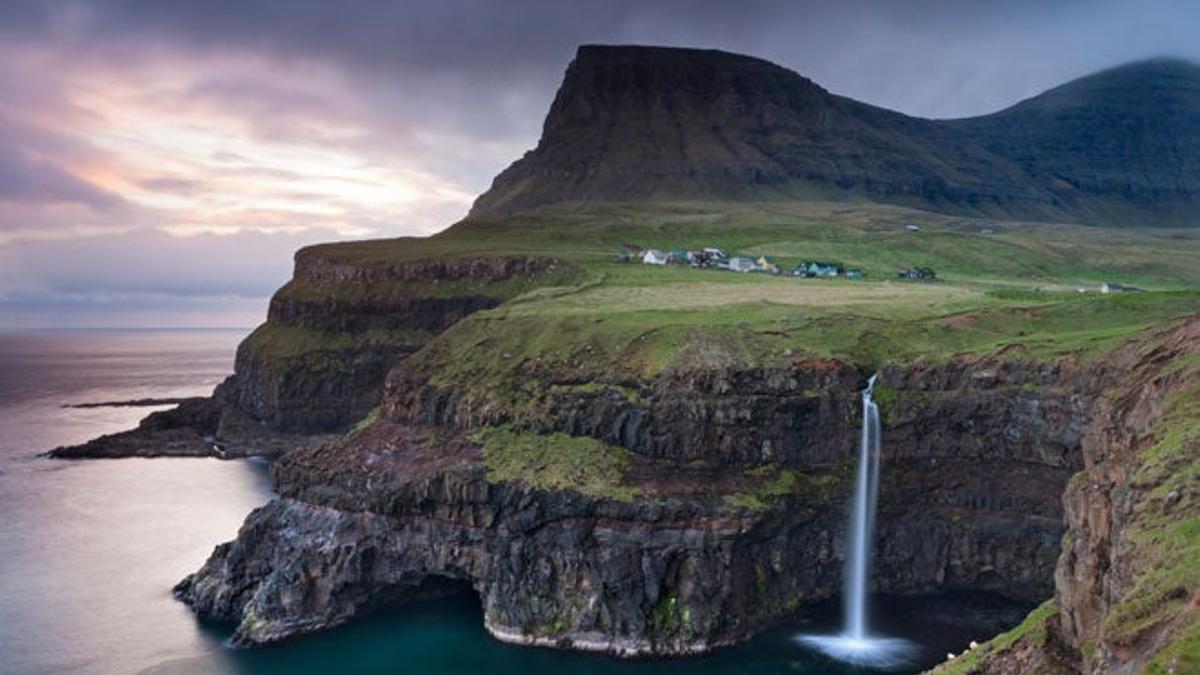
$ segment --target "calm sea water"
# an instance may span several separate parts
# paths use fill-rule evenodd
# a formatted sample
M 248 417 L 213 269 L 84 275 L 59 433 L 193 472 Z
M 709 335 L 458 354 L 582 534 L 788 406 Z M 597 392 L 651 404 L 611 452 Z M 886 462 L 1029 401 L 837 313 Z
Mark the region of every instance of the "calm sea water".
M 149 408 L 64 409 L 64 403 L 207 394 L 231 369 L 234 349 L 242 333 L 229 331 L 93 332 L 0 335 L 0 673 L 173 674 L 354 674 L 417 673 L 535 675 L 568 672 L 620 675 L 805 673 L 865 673 L 829 661 L 792 641 L 797 633 L 836 630 L 837 603 L 822 606 L 747 644 L 706 657 L 674 660 L 634 661 L 499 644 L 484 633 L 478 601 L 470 595 L 409 606 L 364 619 L 342 629 L 266 649 L 233 651 L 224 645 L 230 626 L 201 623 L 169 594 L 172 584 L 201 565 L 214 545 L 233 537 L 246 513 L 271 498 L 264 465 L 253 462 L 204 459 L 139 459 L 65 462 L 35 457 L 39 451 L 134 426 Z M 875 598 L 875 615 L 884 632 L 918 641 L 924 650 L 908 673 L 1020 619 L 1022 609 L 984 595 L 916 599 Z

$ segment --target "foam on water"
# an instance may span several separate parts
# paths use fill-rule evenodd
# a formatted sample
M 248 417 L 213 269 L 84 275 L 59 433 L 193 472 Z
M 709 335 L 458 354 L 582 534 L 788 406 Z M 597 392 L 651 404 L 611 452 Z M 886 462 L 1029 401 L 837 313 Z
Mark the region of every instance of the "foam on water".
M 918 652 L 917 645 L 910 641 L 898 638 L 878 637 L 855 637 L 844 634 L 834 635 L 798 635 L 795 640 L 834 659 L 848 663 L 883 670 L 899 669 L 911 666 Z

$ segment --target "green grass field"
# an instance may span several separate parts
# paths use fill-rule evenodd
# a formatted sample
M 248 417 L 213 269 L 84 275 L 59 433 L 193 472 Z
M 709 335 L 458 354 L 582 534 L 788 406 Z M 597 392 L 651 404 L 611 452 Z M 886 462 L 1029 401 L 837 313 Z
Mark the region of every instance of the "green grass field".
M 584 270 L 611 260 L 623 243 L 667 249 L 717 246 L 733 254 L 772 255 L 784 266 L 809 258 L 836 260 L 864 270 L 869 278 L 885 279 L 910 266 L 930 266 L 948 281 L 1071 287 L 1113 281 L 1161 289 L 1176 289 L 1200 286 L 1200 231 L 1098 228 L 1067 224 L 1017 223 L 954 217 L 892 206 L 772 202 L 761 204 L 734 203 L 618 204 L 549 207 L 507 218 L 463 222 L 438 235 L 423 239 L 407 238 L 333 244 L 318 247 L 322 256 L 357 264 L 385 264 L 399 260 L 505 254 L 551 255 Z M 906 231 L 907 224 L 919 225 L 921 232 Z
M 319 246 L 307 253 L 361 266 L 393 264 L 404 260 L 520 254 L 556 258 L 562 265 L 555 273 L 491 283 L 473 281 L 396 283 L 394 288 L 315 289 L 313 293 L 422 294 L 439 297 L 462 292 L 486 293 L 507 300 L 501 307 L 471 316 L 434 341 L 424 358 L 435 359 L 437 378 L 508 379 L 522 363 L 561 368 L 607 381 L 650 376 L 669 368 L 713 363 L 753 366 L 796 355 L 835 357 L 866 366 L 1007 350 L 1013 358 L 1089 358 L 1140 329 L 1200 310 L 1200 232 L 1189 230 L 1120 230 L 1056 224 L 1009 223 L 951 217 L 888 206 L 809 203 L 689 204 L 558 206 L 504 219 L 464 222 L 432 238 L 368 241 Z M 617 261 L 617 250 L 624 244 L 668 249 L 716 246 L 736 255 L 770 254 L 787 269 L 801 259 L 822 258 L 864 269 L 865 280 L 794 278 Z M 896 272 L 910 266 L 929 266 L 939 272 L 936 284 L 897 280 Z M 1140 286 L 1143 292 L 1102 295 L 1097 290 L 1104 281 Z M 302 286 L 286 292 L 305 294 Z

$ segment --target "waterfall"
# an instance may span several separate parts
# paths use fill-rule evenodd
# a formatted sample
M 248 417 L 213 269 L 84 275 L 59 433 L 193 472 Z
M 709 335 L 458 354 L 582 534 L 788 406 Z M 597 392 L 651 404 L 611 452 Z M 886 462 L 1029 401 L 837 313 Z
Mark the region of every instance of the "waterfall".
M 879 480 L 880 426 L 878 407 L 871 398 L 877 375 L 872 375 L 862 393 L 862 421 L 854 498 L 848 531 L 849 535 L 849 545 L 845 571 L 844 612 L 844 635 L 862 640 L 866 635 L 866 605 L 870 582 L 869 578 L 872 538 Z
M 869 595 L 872 542 L 879 485 L 881 450 L 881 425 L 878 407 L 872 397 L 877 374 L 868 379 L 866 388 L 861 392 L 862 408 L 862 421 L 853 496 L 846 535 L 847 547 L 844 575 L 843 600 L 844 615 L 842 632 L 837 635 L 800 635 L 797 640 L 838 660 L 880 668 L 888 668 L 905 664 L 916 646 L 907 640 L 874 636 L 868 629 L 867 603 Z

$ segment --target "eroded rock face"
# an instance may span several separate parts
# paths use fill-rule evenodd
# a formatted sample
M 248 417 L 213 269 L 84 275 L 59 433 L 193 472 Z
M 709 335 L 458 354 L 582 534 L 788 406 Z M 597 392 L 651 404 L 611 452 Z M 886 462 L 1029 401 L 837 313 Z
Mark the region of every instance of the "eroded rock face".
M 487 285 L 520 277 L 531 277 L 558 269 L 554 259 L 519 256 L 503 256 L 396 262 L 343 262 L 333 258 L 320 246 L 298 251 L 293 279 L 271 298 L 267 322 L 238 347 L 233 375 L 219 386 L 214 396 L 242 416 L 261 423 L 266 430 L 294 434 L 315 434 L 342 431 L 362 419 L 380 400 L 383 380 L 392 366 L 434 336 L 472 313 L 495 307 L 503 301 L 503 295 L 489 290 Z M 437 284 L 460 284 L 443 292 Z
M 1182 497 L 1156 496 L 1152 479 L 1137 476 L 1144 461 L 1143 452 L 1160 437 L 1155 425 L 1163 416 L 1168 398 L 1194 381 L 1197 373 L 1176 366 L 1188 355 L 1200 351 L 1200 317 L 1168 330 L 1157 348 L 1149 352 L 1131 347 L 1117 352 L 1111 360 L 1112 370 L 1122 373 L 1122 383 L 1094 408 L 1083 446 L 1086 468 L 1072 479 L 1063 497 L 1070 532 L 1055 574 L 1063 632 L 1068 642 L 1078 650 L 1079 667 L 1087 673 L 1137 673 L 1170 637 L 1175 624 L 1187 619 L 1171 612 L 1156 624 L 1133 632 L 1105 624 L 1111 613 L 1128 595 L 1137 582 L 1157 563 L 1152 549 L 1138 545 L 1132 532 L 1146 525 L 1138 522 L 1137 510 L 1170 509 L 1179 521 L 1200 514 L 1200 506 L 1178 504 Z M 1165 603 L 1188 606 L 1184 614 L 1199 606 L 1191 597 L 1200 590 L 1179 585 L 1176 597 L 1161 600 Z M 1163 506 L 1147 509 L 1147 502 L 1160 501 Z M 1175 471 L 1187 471 L 1186 466 L 1177 463 Z M 1084 649 L 1084 644 L 1095 644 L 1095 649 Z
M 345 441 L 290 454 L 276 464 L 274 475 L 281 498 L 252 515 L 236 541 L 218 548 L 204 568 L 181 584 L 177 593 L 199 611 L 239 622 L 236 639 L 251 645 L 335 625 L 385 602 L 403 601 L 434 579 L 468 582 L 481 597 L 488 629 L 502 640 L 631 654 L 691 653 L 742 640 L 801 606 L 839 593 L 845 548 L 842 536 L 857 427 L 859 373 L 849 366 L 822 363 L 820 370 L 798 363 L 784 370 L 679 374 L 644 386 L 635 400 L 588 393 L 555 402 L 563 413 L 530 430 L 591 434 L 636 452 L 622 479 L 636 494 L 627 501 L 489 480 L 486 462 L 469 435 L 482 416 L 450 401 L 444 390 L 400 388 L 416 381 L 399 369 L 392 381 L 384 420 Z M 1032 603 L 1052 594 L 1051 575 L 1063 530 L 1059 495 L 1078 462 L 1079 416 L 1090 407 L 1089 394 L 1070 388 L 1079 380 L 1073 371 L 983 362 L 893 373 L 897 384 L 889 399 L 874 581 L 879 590 L 904 594 L 957 589 L 989 590 Z M 783 465 L 805 477 L 788 493 L 771 496 L 759 507 L 741 507 L 728 496 L 751 488 L 726 483 L 759 467 Z M 633 434 L 614 433 L 607 421 L 634 410 L 639 421 Z M 1024 385 L 1043 380 L 1054 383 L 1041 398 Z M 742 446 L 736 440 L 739 427 L 759 435 Z M 779 438 L 777 454 L 763 455 L 763 441 Z M 654 444 L 683 433 L 677 444 Z
M 986 651 L 971 672 L 988 675 L 1031 672 L 1121 674 L 1144 672 L 1152 663 L 1158 672 L 1190 672 L 1195 665 L 1179 652 L 1154 662 L 1195 620 L 1200 594 L 1179 571 L 1196 563 L 1179 557 L 1178 550 L 1195 544 L 1186 531 L 1169 533 L 1170 527 L 1200 516 L 1200 504 L 1189 498 L 1189 479 L 1200 451 L 1195 436 L 1179 432 L 1181 419 L 1166 419 L 1172 404 L 1191 411 L 1200 374 L 1193 364 L 1200 347 L 1200 315 L 1149 331 L 1108 354 L 1097 366 L 1096 382 L 1103 392 L 1088 409 L 1078 444 L 1084 467 L 1071 478 L 1063 495 L 1067 530 L 1055 571 L 1055 608 L 1030 634 L 1022 635 L 1008 647 Z M 1156 455 L 1151 448 L 1164 439 L 1179 444 Z
M 848 363 L 815 359 L 799 359 L 773 368 L 715 368 L 665 372 L 648 383 L 613 382 L 581 390 L 550 372 L 521 373 L 523 382 L 539 383 L 518 393 L 499 390 L 480 392 L 465 382 L 456 387 L 430 384 L 428 372 L 417 372 L 402 362 L 389 374 L 383 409 L 390 418 L 411 423 L 461 429 L 506 423 L 540 433 L 557 432 L 596 438 L 647 456 L 679 460 L 703 460 L 732 465 L 772 463 L 801 468 L 824 466 L 846 460 L 856 446 L 861 410 L 854 392 L 864 386 L 866 375 Z M 1059 364 L 1034 365 L 1018 361 L 986 360 L 919 368 L 887 368 L 881 373 L 878 399 L 887 425 L 885 452 L 891 457 L 914 459 L 946 457 L 1028 462 L 1069 469 L 1082 466 L 1077 452 L 1091 398 L 1089 376 Z

